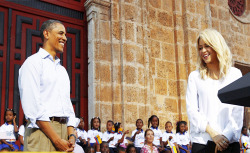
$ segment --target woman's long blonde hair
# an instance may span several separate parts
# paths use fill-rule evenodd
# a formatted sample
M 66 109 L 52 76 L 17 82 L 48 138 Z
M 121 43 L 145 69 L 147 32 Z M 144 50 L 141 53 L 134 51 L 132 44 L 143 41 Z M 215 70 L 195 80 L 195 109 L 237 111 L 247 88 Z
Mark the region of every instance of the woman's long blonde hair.
M 219 79 L 224 78 L 227 74 L 228 73 L 230 68 L 232 65 L 232 55 L 228 46 L 225 41 L 225 40 L 222 36 L 217 30 L 213 29 L 204 29 L 199 35 L 197 41 L 197 49 L 199 53 L 199 40 L 201 39 L 208 45 L 213 48 L 214 51 L 216 52 L 219 63 L 220 74 Z M 208 74 L 208 69 L 205 62 L 203 61 L 198 52 L 198 68 L 200 72 L 201 78 L 204 79 Z

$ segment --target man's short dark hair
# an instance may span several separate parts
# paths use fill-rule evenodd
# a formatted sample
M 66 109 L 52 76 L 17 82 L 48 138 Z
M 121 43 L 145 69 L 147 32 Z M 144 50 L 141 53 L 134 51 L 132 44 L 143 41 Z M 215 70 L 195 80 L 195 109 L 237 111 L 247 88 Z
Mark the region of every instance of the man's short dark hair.
M 48 20 L 44 22 L 43 23 L 41 27 L 40 34 L 42 41 L 43 43 L 44 41 L 44 37 L 43 32 L 44 30 L 48 30 L 48 31 L 52 30 L 53 27 L 55 23 L 59 23 L 62 24 L 62 22 L 58 20 L 54 20 L 50 19 L 51 20 Z

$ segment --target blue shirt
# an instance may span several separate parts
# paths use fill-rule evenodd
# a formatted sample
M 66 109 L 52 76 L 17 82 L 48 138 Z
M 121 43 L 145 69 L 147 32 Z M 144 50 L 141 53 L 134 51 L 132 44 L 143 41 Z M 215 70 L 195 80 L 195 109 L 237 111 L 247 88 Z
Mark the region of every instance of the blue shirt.
M 49 117 L 68 117 L 67 126 L 76 126 L 77 122 L 73 108 L 70 98 L 70 83 L 68 75 L 65 68 L 60 64 L 60 59 L 56 57 L 55 62 L 52 56 L 44 49 L 40 48 L 37 53 L 27 58 L 23 64 L 19 71 L 19 75 L 18 82 L 21 99 L 22 108 L 27 119 L 28 119 L 32 122 L 27 127 L 34 128 L 39 128 L 36 124 L 36 120 L 46 121 L 50 121 Z

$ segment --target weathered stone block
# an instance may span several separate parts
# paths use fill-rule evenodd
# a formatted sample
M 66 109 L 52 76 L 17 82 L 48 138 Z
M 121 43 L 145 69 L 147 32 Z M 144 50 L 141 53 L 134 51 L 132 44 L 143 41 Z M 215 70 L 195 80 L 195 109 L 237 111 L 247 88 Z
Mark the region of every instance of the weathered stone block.
M 155 93 L 158 94 L 163 95 L 167 95 L 167 87 L 168 89 L 167 80 L 165 79 L 155 79 Z
M 125 82 L 129 84 L 135 84 L 137 79 L 137 75 L 136 68 L 131 66 L 125 66 L 124 72 L 125 76 Z

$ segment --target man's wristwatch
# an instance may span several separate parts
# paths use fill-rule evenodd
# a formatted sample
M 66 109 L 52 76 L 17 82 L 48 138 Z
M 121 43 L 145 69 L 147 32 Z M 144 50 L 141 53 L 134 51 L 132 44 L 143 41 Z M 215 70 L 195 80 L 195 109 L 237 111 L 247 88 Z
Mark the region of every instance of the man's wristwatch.
M 75 138 L 75 142 L 77 138 L 76 138 L 75 134 L 70 134 L 68 137 L 68 139 L 73 136 Z

